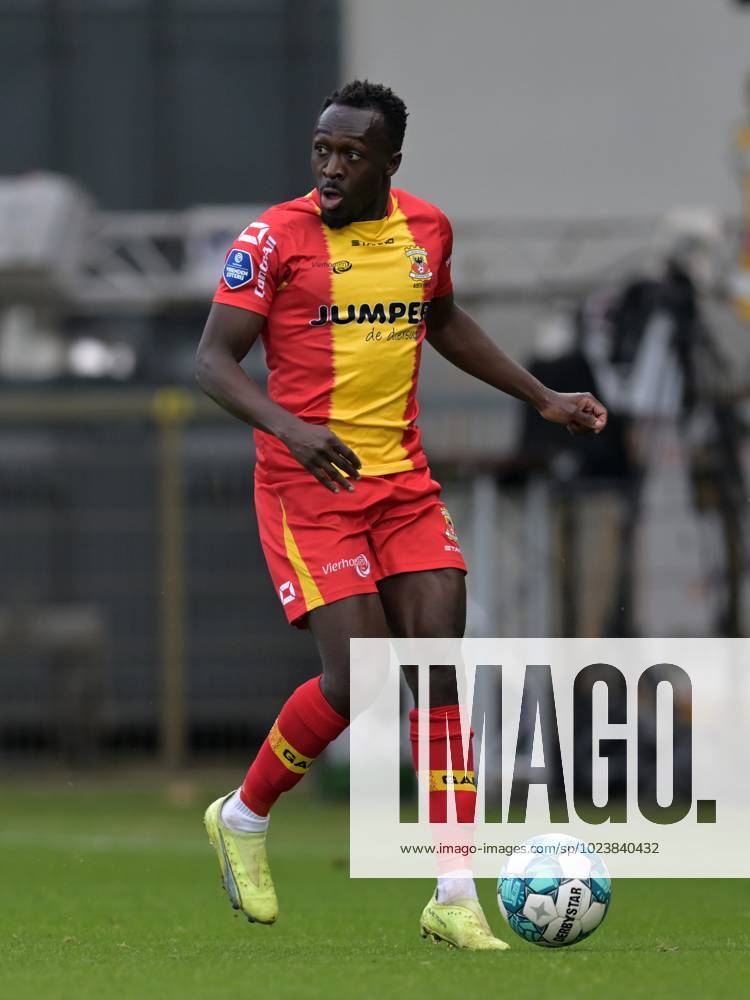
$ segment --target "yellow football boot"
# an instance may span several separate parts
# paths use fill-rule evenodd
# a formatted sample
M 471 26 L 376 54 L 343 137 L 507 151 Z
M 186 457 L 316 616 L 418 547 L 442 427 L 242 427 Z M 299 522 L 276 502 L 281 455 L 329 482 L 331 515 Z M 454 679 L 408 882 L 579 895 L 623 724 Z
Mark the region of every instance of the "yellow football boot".
M 433 941 L 443 941 L 457 948 L 472 950 L 510 950 L 510 945 L 493 935 L 477 898 L 459 898 L 447 903 L 438 903 L 437 890 L 423 911 L 421 918 L 421 934 L 423 938 L 431 937 Z
M 265 924 L 275 923 L 278 915 L 278 903 L 269 868 L 266 849 L 266 832 L 254 833 L 235 832 L 221 822 L 221 809 L 228 796 L 223 796 L 209 806 L 203 819 L 209 839 L 217 854 L 223 882 L 233 908 L 242 911 L 249 921 Z

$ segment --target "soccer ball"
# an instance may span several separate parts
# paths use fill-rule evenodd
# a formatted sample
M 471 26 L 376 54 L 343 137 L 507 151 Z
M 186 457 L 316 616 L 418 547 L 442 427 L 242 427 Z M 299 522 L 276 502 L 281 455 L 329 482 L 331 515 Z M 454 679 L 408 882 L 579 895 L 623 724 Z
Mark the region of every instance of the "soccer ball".
M 498 881 L 497 890 L 499 908 L 514 931 L 527 941 L 545 947 L 567 946 L 588 937 L 602 922 L 607 912 L 611 896 L 611 882 L 607 868 L 601 858 L 583 842 L 573 837 L 561 834 L 548 834 L 533 838 L 520 846 L 507 862 Z

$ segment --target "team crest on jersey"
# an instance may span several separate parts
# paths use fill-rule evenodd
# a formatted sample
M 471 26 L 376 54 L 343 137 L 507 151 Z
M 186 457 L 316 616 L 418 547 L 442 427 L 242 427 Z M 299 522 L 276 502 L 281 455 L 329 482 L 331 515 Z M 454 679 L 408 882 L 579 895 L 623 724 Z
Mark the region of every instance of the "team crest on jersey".
M 410 269 L 409 276 L 415 281 L 428 281 L 432 276 L 429 266 L 426 249 L 418 246 L 411 246 L 404 251 L 410 261 Z
M 227 286 L 233 290 L 240 288 L 249 283 L 253 277 L 253 263 L 249 252 L 244 250 L 232 249 L 227 256 L 223 272 L 223 278 Z
M 446 526 L 444 532 L 445 535 L 451 542 L 458 543 L 458 538 L 452 518 L 447 508 L 444 505 L 441 509 L 441 513 L 445 521 Z

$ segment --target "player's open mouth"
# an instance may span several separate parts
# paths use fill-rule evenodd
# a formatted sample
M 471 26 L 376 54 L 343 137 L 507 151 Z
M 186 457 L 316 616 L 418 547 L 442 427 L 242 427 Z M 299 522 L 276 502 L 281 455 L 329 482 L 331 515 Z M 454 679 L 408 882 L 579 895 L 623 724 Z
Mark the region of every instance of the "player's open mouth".
M 321 190 L 320 195 L 320 201 L 322 208 L 328 211 L 332 211 L 339 207 L 343 200 L 343 195 L 338 190 L 331 188 L 326 188 Z

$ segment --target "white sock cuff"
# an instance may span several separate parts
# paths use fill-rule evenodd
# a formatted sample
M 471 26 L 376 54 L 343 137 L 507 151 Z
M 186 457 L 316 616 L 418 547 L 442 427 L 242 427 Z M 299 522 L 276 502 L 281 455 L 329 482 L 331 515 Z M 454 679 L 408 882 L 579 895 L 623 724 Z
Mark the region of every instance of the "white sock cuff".
M 237 832 L 262 832 L 268 829 L 269 817 L 256 814 L 241 800 L 239 788 L 225 800 L 221 810 L 221 820 L 228 828 Z

